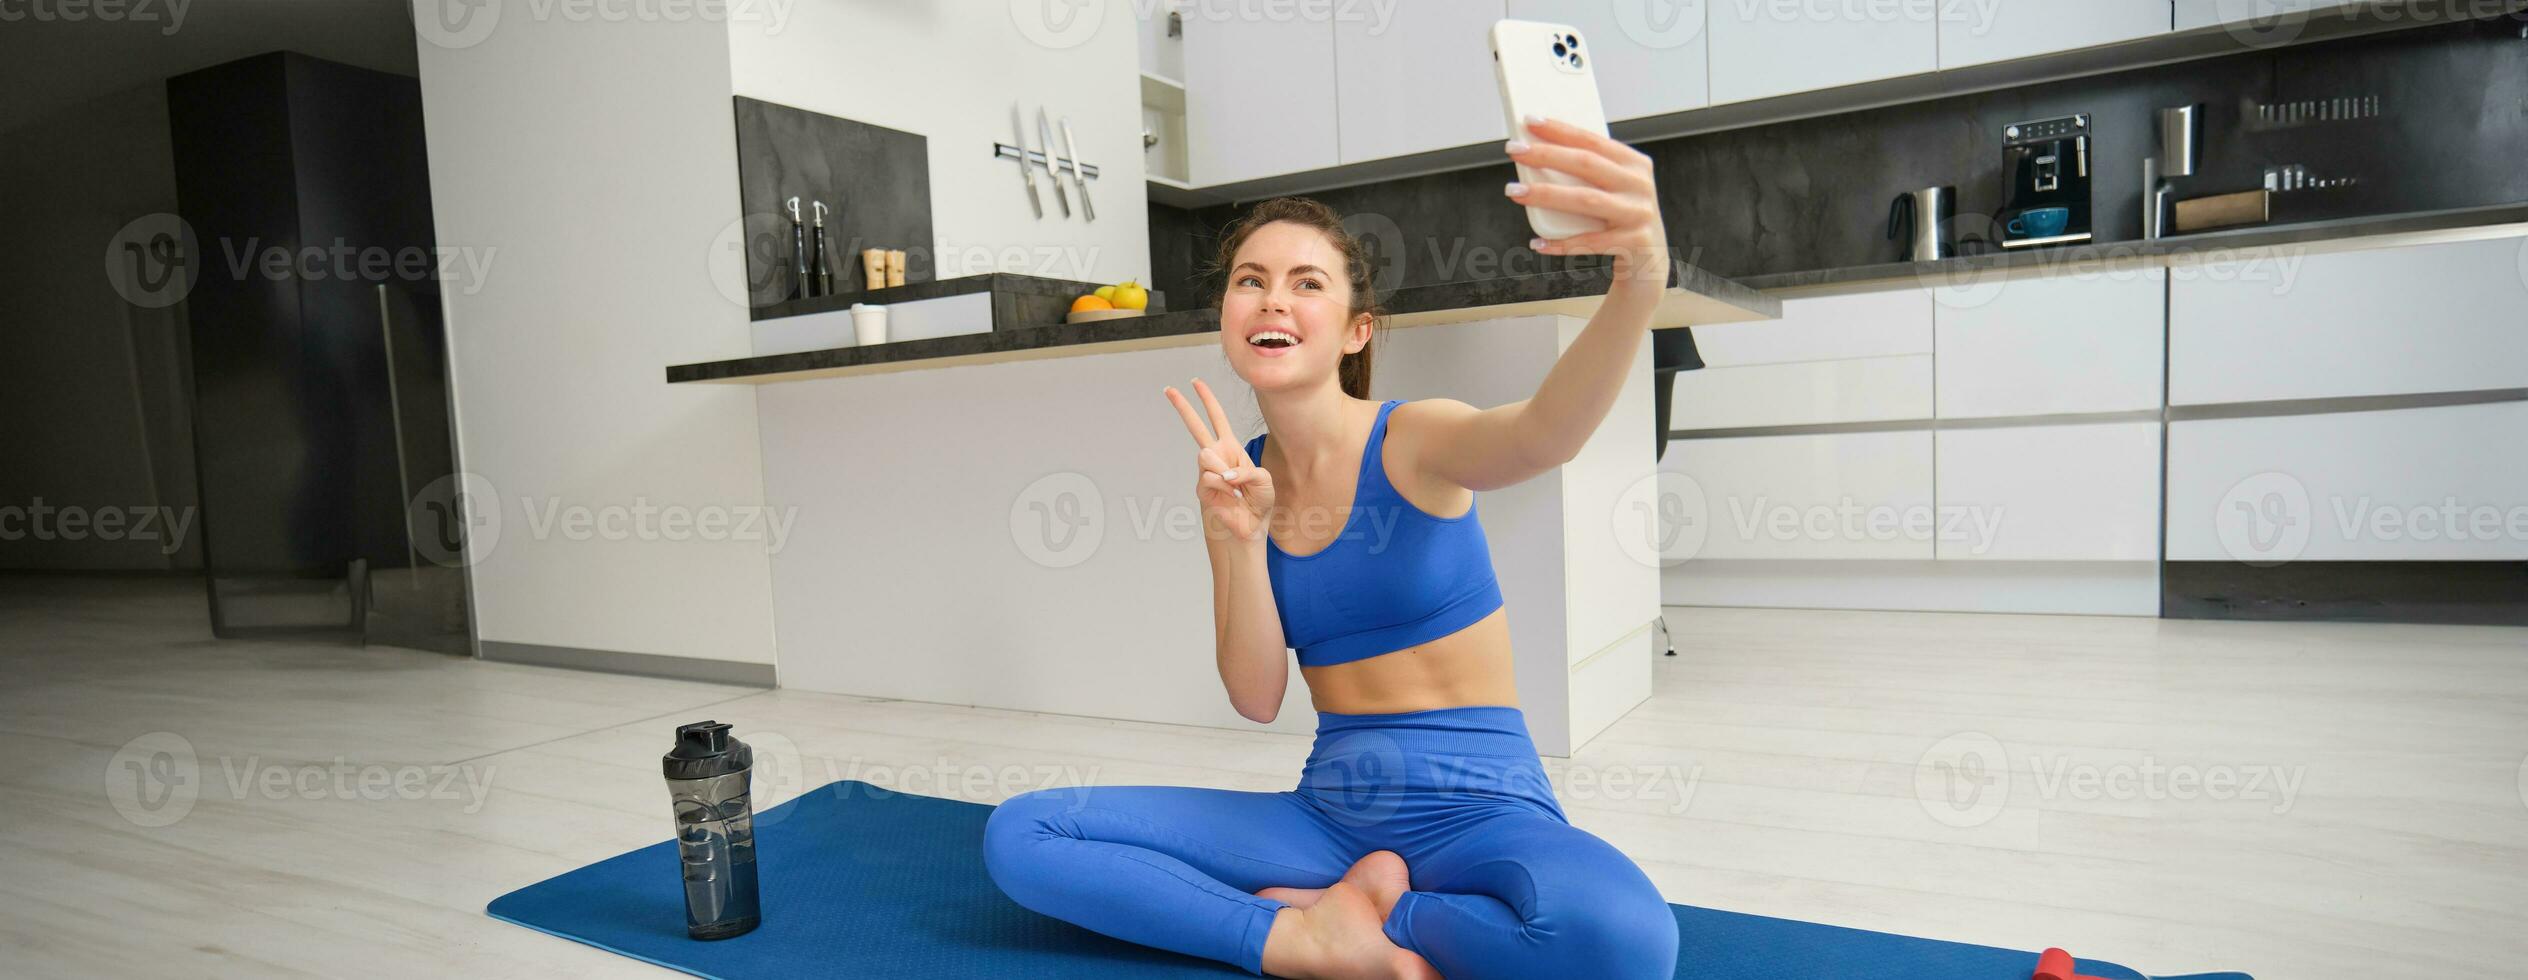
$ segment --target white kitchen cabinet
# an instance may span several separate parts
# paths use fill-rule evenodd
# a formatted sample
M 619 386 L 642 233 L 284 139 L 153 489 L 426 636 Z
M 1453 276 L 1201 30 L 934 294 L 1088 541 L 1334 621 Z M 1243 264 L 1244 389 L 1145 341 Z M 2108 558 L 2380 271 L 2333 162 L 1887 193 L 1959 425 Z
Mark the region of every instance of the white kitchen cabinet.
M 1943 288 L 1935 292 L 1938 417 L 1948 419 L 2150 410 L 2161 405 L 2166 275 L 2160 268 L 2018 279 L 1971 288 Z
M 1339 165 L 1337 77 L 1333 23 L 1324 12 L 1304 4 L 1282 17 L 1231 16 L 1203 11 L 1223 9 L 1196 4 L 1185 11 L 1183 44 L 1189 175 L 1192 185 L 1212 186 Z
M 1338 109 L 1340 161 L 1354 163 L 1477 143 L 1507 141 L 1508 135 L 1487 39 L 1492 25 L 1505 16 L 1503 0 L 1393 0 L 1392 5 L 1332 4 L 1336 70 L 1340 85 Z M 1279 64 L 1266 76 L 1266 84 L 1277 84 L 1295 67 Z
M 1698 522 L 1703 532 L 1700 548 L 1673 557 L 1700 559 L 1837 559 L 1926 560 L 1934 557 L 1932 433 L 1925 431 L 1768 436 L 1674 441 L 1660 464 L 1685 501 L 1683 522 Z
M 1697 348 L 1707 368 L 1676 374 L 1669 426 L 1681 430 L 1930 419 L 1933 389 L 1933 304 L 1930 290 L 1910 286 L 1902 289 L 1785 299 L 1780 319 L 1755 323 L 1694 327 Z
M 2299 560 L 2528 560 L 2528 451 L 2528 403 L 2508 402 L 2381 411 L 2173 422 L 2169 430 L 2167 551 L 2171 560 L 2247 561 L 2268 564 Z
M 1707 0 L 1656 0 L 1616 3 L 1572 3 L 1567 0 L 1508 0 L 1506 7 L 1510 18 L 1563 24 L 1575 28 L 1582 37 L 1609 121 L 1622 121 L 1702 108 L 1710 104 L 1708 61 Z
M 1169 13 L 1180 6 L 1179 0 L 1163 0 L 1159 3 L 1137 5 L 1131 10 L 1147 12 L 1148 16 L 1137 19 L 1138 60 L 1142 74 L 1182 81 L 1184 69 L 1184 49 L 1181 36 L 1168 36 Z
M 1784 0 L 1725 0 L 1708 5 L 1708 29 L 1711 69 L 1711 103 L 1718 105 L 1935 71 L 1938 67 L 1939 34 L 1936 5 L 1928 3 L 1809 3 Z
M 2360 5 L 2367 0 L 2175 0 L 2174 27 L 2179 31 L 2224 24 L 2260 24 L 2286 28 L 2292 24 L 2305 24 L 2310 17 Z
M 1693 327 L 1697 350 L 1706 365 L 1720 367 L 1933 353 L 1934 305 L 1930 290 L 1909 286 L 1901 289 L 1785 299 L 1778 320 Z
M 1936 492 L 1943 532 L 1937 540 L 1937 556 L 1944 560 L 2059 561 L 2153 561 L 2159 556 L 2160 424 L 2142 422 L 1941 430 L 1936 435 Z
M 2528 239 L 2504 238 L 2380 249 L 2311 254 L 2285 249 L 2260 258 L 2170 267 L 2170 404 L 2179 405 L 2528 387 Z
M 1917 420 L 1933 417 L 1934 359 L 1928 354 L 1781 363 L 1682 371 L 1675 374 L 1669 425 L 1672 430 L 1687 430 Z
M 1939 66 L 1945 70 L 2133 40 L 2171 31 L 2172 0 L 1982 0 L 1967 2 L 1944 2 L 1939 12 Z

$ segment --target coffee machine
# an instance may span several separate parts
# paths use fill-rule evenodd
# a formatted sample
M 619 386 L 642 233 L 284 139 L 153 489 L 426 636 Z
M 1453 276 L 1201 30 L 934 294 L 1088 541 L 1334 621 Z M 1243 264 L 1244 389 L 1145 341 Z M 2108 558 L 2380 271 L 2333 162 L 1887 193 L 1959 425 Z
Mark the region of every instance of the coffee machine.
M 2092 116 L 2082 113 L 2062 117 L 2016 123 L 2005 128 L 2002 172 L 2007 183 L 2000 211 L 1995 216 L 2003 248 L 2021 248 L 2090 241 L 2092 237 Z

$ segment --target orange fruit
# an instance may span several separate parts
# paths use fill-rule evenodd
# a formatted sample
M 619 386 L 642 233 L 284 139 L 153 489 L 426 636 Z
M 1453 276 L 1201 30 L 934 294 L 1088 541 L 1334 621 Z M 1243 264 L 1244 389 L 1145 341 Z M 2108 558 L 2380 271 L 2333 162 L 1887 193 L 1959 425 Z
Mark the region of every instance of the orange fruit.
M 1074 300 L 1069 312 L 1077 312 L 1114 309 L 1115 305 L 1094 295 L 1083 295 Z

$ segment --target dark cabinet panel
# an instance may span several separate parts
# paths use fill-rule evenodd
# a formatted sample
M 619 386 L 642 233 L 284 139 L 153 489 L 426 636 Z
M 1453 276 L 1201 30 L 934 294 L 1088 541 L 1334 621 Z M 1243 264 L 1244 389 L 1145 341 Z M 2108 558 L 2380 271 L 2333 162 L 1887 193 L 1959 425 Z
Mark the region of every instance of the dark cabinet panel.
M 215 625 L 224 635 L 257 628 L 351 628 L 373 636 L 390 609 L 407 644 L 458 649 L 466 645 L 461 560 L 447 549 L 418 547 L 416 531 L 457 533 L 461 528 L 418 527 L 414 501 L 456 473 L 419 90 L 414 80 L 283 52 L 250 58 L 169 79 L 168 95 L 180 214 L 198 242 L 194 287 L 186 299 L 194 350 L 196 439 L 205 549 Z

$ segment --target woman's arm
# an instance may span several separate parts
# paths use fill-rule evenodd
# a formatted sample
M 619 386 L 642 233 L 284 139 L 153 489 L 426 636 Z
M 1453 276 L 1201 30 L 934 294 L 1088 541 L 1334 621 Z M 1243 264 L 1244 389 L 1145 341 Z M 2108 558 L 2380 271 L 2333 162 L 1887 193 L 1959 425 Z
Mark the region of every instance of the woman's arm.
M 1669 259 L 1648 156 L 1611 138 L 1556 121 L 1529 120 L 1526 128 L 1543 142 L 1529 146 L 1513 141 L 1511 156 L 1524 163 L 1580 177 L 1588 187 L 1513 184 L 1509 196 L 1519 203 L 1601 218 L 1604 230 L 1534 244 L 1537 253 L 1555 255 L 1605 254 L 1614 256 L 1614 281 L 1599 308 L 1529 399 L 1484 410 L 1446 398 L 1413 402 L 1410 434 L 1396 436 L 1422 471 L 1475 491 L 1514 485 L 1571 460 L 1604 420 L 1626 379 L 1667 283 Z
M 1214 586 L 1216 666 L 1233 708 L 1246 719 L 1265 724 L 1275 719 L 1287 691 L 1289 659 L 1266 569 L 1264 549 L 1259 540 L 1242 540 L 1213 528 L 1207 520 L 1207 540 Z
M 1200 469 L 1197 491 L 1202 507 L 1213 582 L 1216 665 L 1233 707 L 1243 718 L 1268 723 L 1276 717 L 1288 687 L 1288 656 L 1266 565 L 1266 527 L 1275 495 L 1270 474 L 1247 457 L 1223 410 L 1205 383 L 1196 378 L 1193 384 L 1209 415 L 1209 425 L 1172 386 L 1165 391 L 1196 440 Z

